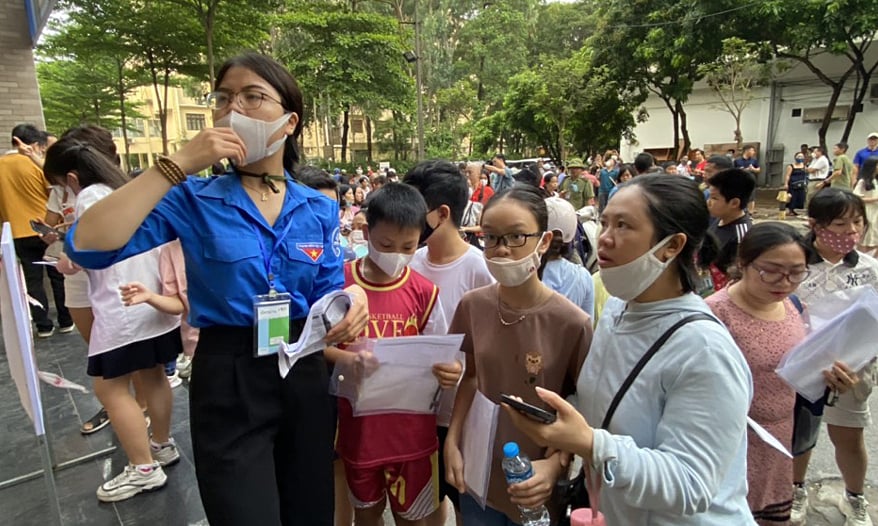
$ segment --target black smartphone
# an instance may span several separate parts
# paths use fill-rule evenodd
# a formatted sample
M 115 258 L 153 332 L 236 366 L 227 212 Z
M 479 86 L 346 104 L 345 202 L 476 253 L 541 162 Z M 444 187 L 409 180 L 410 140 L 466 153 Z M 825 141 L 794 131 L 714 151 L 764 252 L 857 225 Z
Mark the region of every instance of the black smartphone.
M 61 235 L 58 231 L 51 227 L 43 223 L 38 222 L 34 220 L 30 220 L 30 225 L 33 231 L 34 231 L 41 235 L 45 235 L 53 233 L 60 237 Z
M 541 423 L 548 424 L 555 422 L 556 418 L 555 414 L 535 406 L 522 401 L 520 401 L 505 394 L 501 394 L 501 402 L 508 404 L 509 406 L 531 419 Z

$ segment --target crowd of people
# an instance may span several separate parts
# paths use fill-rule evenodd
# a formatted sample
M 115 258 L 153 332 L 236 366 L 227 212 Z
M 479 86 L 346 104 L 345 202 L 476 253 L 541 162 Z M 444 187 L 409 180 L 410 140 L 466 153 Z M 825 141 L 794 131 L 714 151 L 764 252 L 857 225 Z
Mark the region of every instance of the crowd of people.
M 31 308 L 37 337 L 51 337 L 54 330 L 42 281 L 44 268 L 51 278 L 59 332 L 78 330 L 89 346 L 86 368 L 104 410 L 83 425 L 84 434 L 110 424 L 129 460 L 122 471 L 97 487 L 97 499 L 113 503 L 164 486 L 181 454 L 169 433 L 174 384 L 190 378 L 189 415 L 198 488 L 211 525 L 379 525 L 388 506 L 398 525 L 519 525 L 519 509 L 551 504 L 557 483 L 570 477 L 574 457 L 580 458 L 594 498 L 610 525 L 804 524 L 808 508 L 807 465 L 824 419 L 846 489 L 838 504 L 849 526 L 871 525 L 864 490 L 867 463 L 864 430 L 872 423 L 867 401 L 878 376 L 875 360 L 857 372 L 841 361 L 822 371 L 827 393 L 817 404 L 802 398 L 774 372 L 783 356 L 807 337 L 807 306 L 838 290 L 878 284 L 876 249 L 878 134 L 850 162 L 841 143 L 831 166 L 820 148 L 797 151 L 784 176 L 791 214 L 807 213 L 807 232 L 779 220 L 752 224 L 756 188 L 767 181 L 752 146 L 736 158 L 693 150 L 686 158 L 657 165 L 653 156 L 642 152 L 628 165 L 615 150 L 555 166 L 541 162 L 514 171 L 500 153 L 487 162 L 422 161 L 405 174 L 358 169 L 355 175 L 300 165 L 297 144 L 302 127 L 303 95 L 289 72 L 267 56 L 249 53 L 230 59 L 220 69 L 208 101 L 217 124 L 133 178 L 122 170 L 109 132 L 93 125 L 71 128 L 58 139 L 25 124 L 12 131 L 14 152 L 0 158 L 0 219 L 11 223 L 29 294 L 41 303 Z M 349 400 L 329 394 L 332 366 L 365 371 L 371 355 L 359 345 L 366 339 L 463 334 L 460 360 L 431 365 L 439 389 L 435 412 L 356 415 Z M 505 394 L 556 413 L 553 424 L 536 423 L 504 404 L 496 426 L 486 502 L 480 504 L 464 480 L 469 460 L 463 454 L 467 417 L 478 395 L 498 404 Z M 285 378 L 277 373 L 278 341 L 269 339 L 262 321 L 284 321 L 284 342 L 297 341 L 312 304 L 338 289 L 348 291 L 352 304 L 345 317 L 326 334 L 324 351 L 300 359 Z M 513 440 L 533 462 L 533 477 L 508 486 L 501 465 L 503 444 Z M 795 455 L 792 460 L 757 436 L 748 417 Z M 581 223 L 597 217 L 600 234 L 590 239 Z M 221 175 L 192 177 L 223 162 Z M 600 269 L 593 274 L 584 263 L 595 255 Z M 556 521 L 566 510 L 549 506 Z

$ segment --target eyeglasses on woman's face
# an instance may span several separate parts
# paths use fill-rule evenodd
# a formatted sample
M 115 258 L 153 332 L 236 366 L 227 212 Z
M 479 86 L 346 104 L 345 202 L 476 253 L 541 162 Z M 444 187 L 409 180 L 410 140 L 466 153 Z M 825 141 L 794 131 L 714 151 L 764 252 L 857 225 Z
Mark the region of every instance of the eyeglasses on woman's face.
M 501 235 L 487 233 L 483 234 L 484 248 L 496 248 L 501 242 L 508 248 L 516 248 L 524 246 L 527 242 L 529 238 L 537 237 L 541 237 L 543 233 L 532 233 L 528 234 L 516 233 L 512 233 Z
M 261 91 L 252 88 L 248 88 L 237 92 L 233 92 L 222 90 L 218 90 L 211 93 L 207 96 L 206 101 L 209 108 L 214 111 L 219 111 L 225 109 L 235 101 L 242 109 L 250 111 L 260 109 L 264 100 L 268 100 L 282 106 L 281 102 L 273 97 Z
M 774 285 L 780 283 L 784 278 L 792 284 L 799 284 L 805 281 L 812 272 L 808 269 L 799 269 L 788 271 L 772 268 L 771 269 L 763 268 L 752 262 L 749 266 L 756 270 L 763 282 L 770 285 Z

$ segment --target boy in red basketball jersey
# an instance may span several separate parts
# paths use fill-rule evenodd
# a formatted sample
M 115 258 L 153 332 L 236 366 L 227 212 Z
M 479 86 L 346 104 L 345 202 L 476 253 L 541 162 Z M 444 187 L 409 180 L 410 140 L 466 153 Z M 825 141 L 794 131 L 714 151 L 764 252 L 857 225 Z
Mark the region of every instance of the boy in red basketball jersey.
M 438 485 L 436 417 L 431 415 L 395 413 L 354 417 L 350 403 L 342 397 L 339 401 L 339 427 L 337 450 L 344 464 L 349 493 L 355 508 L 355 519 L 358 526 L 379 525 L 388 498 L 397 525 L 419 524 L 438 507 Z M 439 305 L 438 288 L 431 282 L 407 266 L 416 251 L 427 213 L 425 201 L 417 190 L 407 185 L 391 183 L 371 194 L 366 214 L 367 226 L 363 231 L 369 247 L 369 256 L 345 264 L 345 282 L 358 284 L 367 292 L 370 319 L 362 338 L 382 338 L 447 333 L 447 322 Z M 434 365 L 434 373 L 444 388 L 454 387 L 460 374 L 460 363 Z M 357 354 L 333 348 L 326 352 L 330 361 L 351 363 L 358 359 Z

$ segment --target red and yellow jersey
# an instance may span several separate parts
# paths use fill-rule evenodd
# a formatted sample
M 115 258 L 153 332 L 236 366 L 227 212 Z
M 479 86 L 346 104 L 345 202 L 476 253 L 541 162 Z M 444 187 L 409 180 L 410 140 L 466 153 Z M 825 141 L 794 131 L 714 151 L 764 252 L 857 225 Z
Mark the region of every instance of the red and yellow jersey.
M 367 468 L 390 462 L 401 462 L 428 456 L 437 450 L 436 415 L 418 415 L 397 413 L 354 417 L 350 403 L 347 399 L 339 398 L 339 426 L 337 446 L 338 454 L 350 465 Z M 362 259 L 345 264 L 345 287 L 355 284 L 362 287 L 367 295 L 369 307 L 369 323 L 361 336 L 367 338 L 380 338 L 414 336 L 421 334 L 428 322 L 438 299 L 438 287 L 421 275 L 407 267 L 399 278 L 388 284 L 376 284 L 365 279 L 361 271 Z

